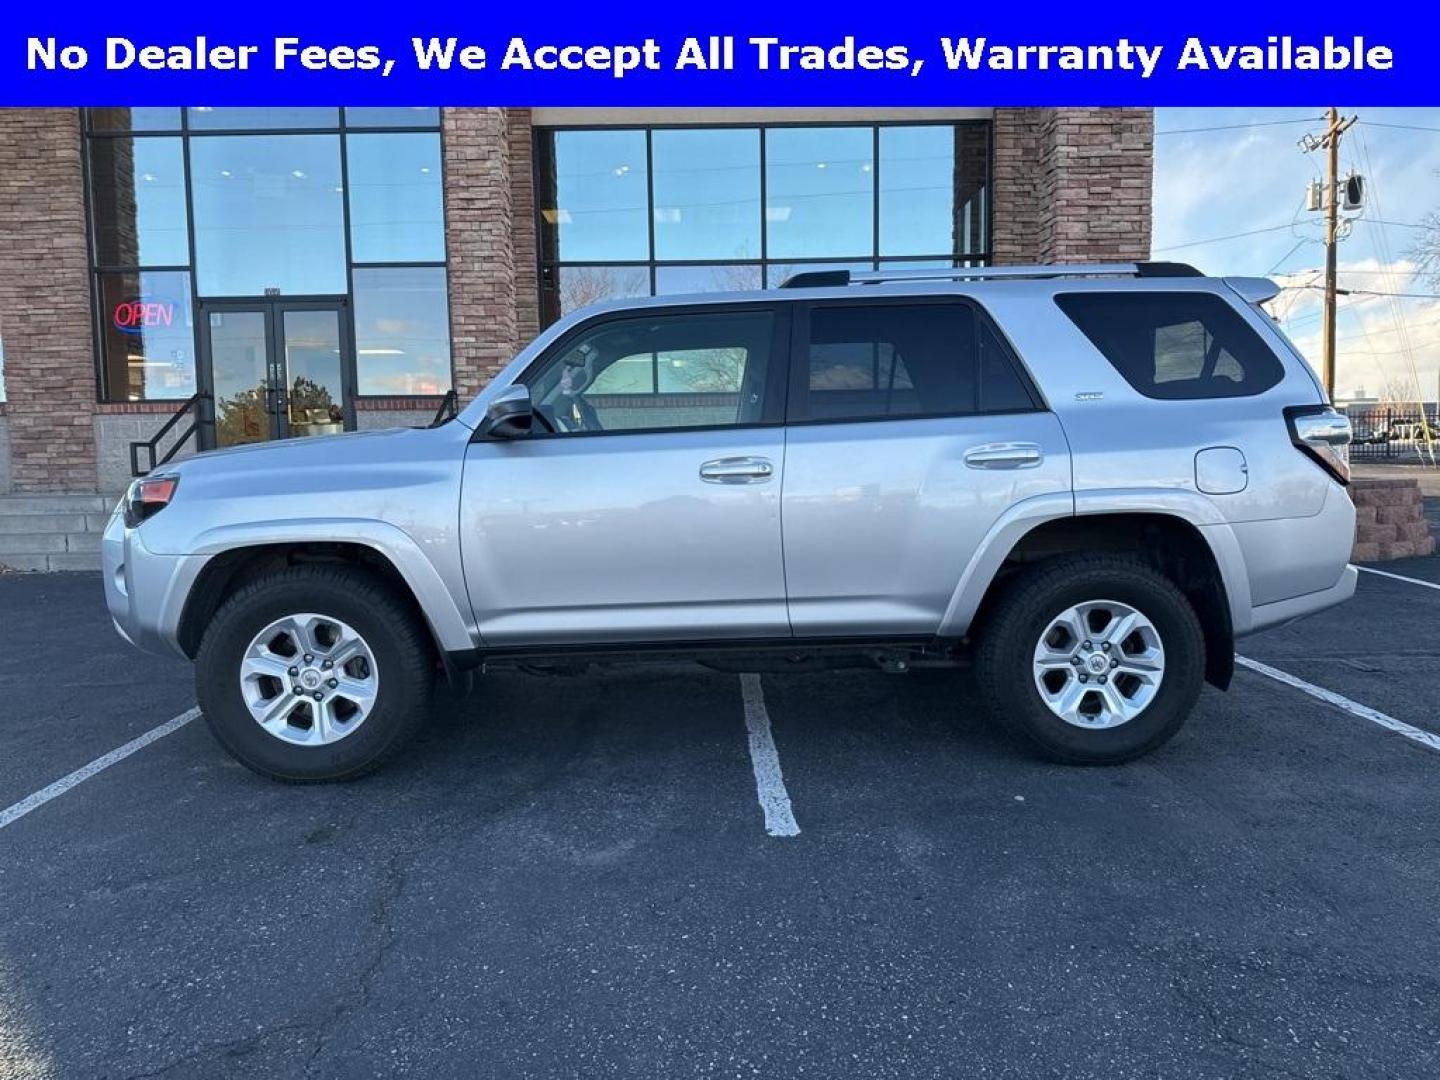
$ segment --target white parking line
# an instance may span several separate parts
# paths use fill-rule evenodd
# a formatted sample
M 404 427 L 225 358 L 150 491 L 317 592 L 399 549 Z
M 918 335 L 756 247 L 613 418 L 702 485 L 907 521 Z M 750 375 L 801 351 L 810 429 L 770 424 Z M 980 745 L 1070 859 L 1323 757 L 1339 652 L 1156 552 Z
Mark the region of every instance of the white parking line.
M 795 836 L 800 832 L 784 782 L 776 747 L 772 737 L 770 719 L 766 710 L 760 676 L 751 672 L 740 676 L 749 747 L 759 802 L 764 815 L 766 831 L 771 836 Z
M 1356 569 L 1362 572 L 1384 577 L 1440 591 L 1440 584 L 1364 566 L 1357 566 Z
M 195 707 L 156 727 L 30 795 L 0 812 L 0 828 L 3 828 L 148 745 L 180 729 L 201 715 L 199 708 Z
M 1312 684 L 1280 670 L 1243 656 L 1237 656 L 1235 662 L 1253 671 L 1301 691 L 1317 699 L 1399 734 L 1432 750 L 1440 750 L 1440 736 L 1420 729 L 1334 692 Z

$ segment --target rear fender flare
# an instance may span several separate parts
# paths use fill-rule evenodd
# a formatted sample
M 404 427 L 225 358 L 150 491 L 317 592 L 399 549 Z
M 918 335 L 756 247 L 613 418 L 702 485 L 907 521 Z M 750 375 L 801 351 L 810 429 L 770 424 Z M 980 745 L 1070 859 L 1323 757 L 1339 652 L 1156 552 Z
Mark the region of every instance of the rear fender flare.
M 964 570 L 948 606 L 940 628 L 940 637 L 963 638 L 1003 562 L 1026 534 L 1049 521 L 1065 517 L 1123 513 L 1168 515 L 1194 526 L 1208 546 L 1219 571 L 1230 614 L 1233 633 L 1237 636 L 1249 631 L 1252 615 L 1249 583 L 1241 547 L 1232 529 L 1212 502 L 1197 493 L 1168 488 L 1162 489 L 1112 489 L 1039 496 L 1017 503 L 996 521 Z

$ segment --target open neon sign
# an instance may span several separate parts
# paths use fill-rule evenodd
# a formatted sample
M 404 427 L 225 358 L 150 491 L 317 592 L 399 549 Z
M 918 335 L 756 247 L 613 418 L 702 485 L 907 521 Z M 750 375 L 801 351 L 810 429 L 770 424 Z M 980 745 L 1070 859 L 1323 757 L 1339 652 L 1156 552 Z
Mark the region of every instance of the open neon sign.
M 112 322 L 116 329 L 128 334 L 141 334 L 146 328 L 169 327 L 174 323 L 175 305 L 170 302 L 141 297 L 136 299 L 122 301 L 116 304 L 112 312 Z

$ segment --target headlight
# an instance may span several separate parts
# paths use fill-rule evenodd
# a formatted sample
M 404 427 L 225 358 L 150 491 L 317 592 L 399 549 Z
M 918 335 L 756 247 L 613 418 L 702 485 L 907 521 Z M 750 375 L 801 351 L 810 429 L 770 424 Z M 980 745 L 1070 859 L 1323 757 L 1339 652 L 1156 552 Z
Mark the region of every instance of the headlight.
M 128 527 L 134 528 L 166 507 L 172 500 L 178 487 L 179 476 L 147 476 L 133 482 L 127 492 L 123 506 L 125 522 Z

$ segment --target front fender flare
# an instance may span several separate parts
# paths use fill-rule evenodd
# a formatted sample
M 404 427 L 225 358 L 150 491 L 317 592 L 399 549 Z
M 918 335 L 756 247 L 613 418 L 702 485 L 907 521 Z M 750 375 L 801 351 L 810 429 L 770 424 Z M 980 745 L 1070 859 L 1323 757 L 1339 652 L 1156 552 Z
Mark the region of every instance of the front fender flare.
M 387 559 L 402 577 L 427 620 L 438 646 L 445 652 L 470 650 L 478 644 L 465 613 L 457 606 L 454 595 L 429 558 L 409 534 L 391 524 L 375 519 L 331 518 L 251 522 L 218 526 L 199 533 L 191 546 L 191 555 L 206 558 L 241 548 L 294 543 L 351 543 L 368 547 Z

